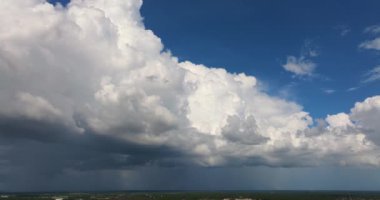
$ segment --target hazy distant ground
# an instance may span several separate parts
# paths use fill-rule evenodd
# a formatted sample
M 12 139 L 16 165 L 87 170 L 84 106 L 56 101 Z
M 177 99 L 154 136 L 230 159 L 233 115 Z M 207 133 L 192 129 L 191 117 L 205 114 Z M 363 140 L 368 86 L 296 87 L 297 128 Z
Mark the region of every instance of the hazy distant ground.
M 50 199 L 57 200 L 146 200 L 150 199 L 163 200 L 221 200 L 225 199 L 234 200 L 245 200 L 252 199 L 259 200 L 257 199 L 266 200 L 344 200 L 342 199 L 351 200 L 370 200 L 380 199 L 380 192 L 352 192 L 344 191 L 346 192 L 334 191 L 329 192 L 315 191 L 311 192 L 299 191 L 261 191 L 259 192 L 117 192 L 95 193 L 19 193 L 7 194 L 5 193 L 1 194 L 0 199 L 13 200 L 46 200 Z

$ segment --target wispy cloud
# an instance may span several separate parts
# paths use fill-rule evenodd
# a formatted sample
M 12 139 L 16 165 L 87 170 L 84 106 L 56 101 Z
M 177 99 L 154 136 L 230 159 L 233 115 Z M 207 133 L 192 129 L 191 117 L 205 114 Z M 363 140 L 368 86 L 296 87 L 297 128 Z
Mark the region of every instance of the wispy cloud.
M 347 29 L 341 30 L 340 35 L 343 36 L 347 35 L 351 30 L 348 28 Z
M 342 36 L 345 36 L 349 33 L 351 32 L 351 28 L 345 25 L 337 25 L 339 26 L 335 26 L 334 29 L 338 31 L 340 32 L 338 33 Z
M 363 77 L 365 78 L 361 81 L 364 83 L 366 83 L 380 80 L 380 65 L 376 67 L 375 66 L 372 70 L 368 71 Z
M 350 92 L 355 91 L 363 87 L 369 83 L 380 80 L 380 65 L 379 65 L 368 71 L 362 75 L 362 78 L 359 84 L 356 86 L 351 87 L 346 90 L 348 92 Z
M 380 32 L 380 25 L 372 25 L 374 26 L 370 26 L 366 28 L 365 28 L 364 32 L 366 33 L 379 34 Z
M 347 92 L 351 92 L 359 89 L 361 87 L 357 86 L 355 87 L 351 87 L 346 90 Z
M 307 57 L 316 57 L 320 55 L 320 51 L 318 47 L 312 39 L 306 39 L 301 49 L 301 55 Z
M 336 90 L 332 89 L 324 89 L 323 92 L 327 94 L 332 94 L 336 92 Z
M 380 36 L 373 38 L 369 40 L 365 41 L 360 44 L 359 43 L 359 48 L 366 49 L 380 50 Z M 380 27 L 379 25 L 375 25 L 373 26 L 372 26 L 365 28 L 364 32 L 367 33 L 372 34 L 376 34 L 376 35 L 380 34 Z

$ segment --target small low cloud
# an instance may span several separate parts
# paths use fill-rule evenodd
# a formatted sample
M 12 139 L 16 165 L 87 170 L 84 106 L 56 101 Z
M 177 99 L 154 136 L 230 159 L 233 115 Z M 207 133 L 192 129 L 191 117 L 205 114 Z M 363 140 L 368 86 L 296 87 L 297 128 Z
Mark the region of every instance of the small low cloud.
M 281 66 L 285 69 L 285 70 L 294 74 L 294 76 L 301 77 L 310 77 L 314 75 L 314 72 L 317 66 L 317 64 L 313 61 L 310 59 L 319 56 L 320 52 L 318 51 L 316 46 L 315 46 L 311 40 L 305 40 L 303 47 L 302 45 L 300 56 L 298 57 L 290 55 L 291 56 L 287 56 L 287 62 Z
M 380 37 L 372 40 L 369 40 L 364 42 L 359 45 L 360 48 L 367 49 L 380 50 Z
M 317 65 L 312 61 L 302 56 L 298 58 L 294 56 L 289 56 L 288 55 L 286 64 L 282 65 L 285 70 L 290 72 L 297 76 L 312 76 L 315 69 Z

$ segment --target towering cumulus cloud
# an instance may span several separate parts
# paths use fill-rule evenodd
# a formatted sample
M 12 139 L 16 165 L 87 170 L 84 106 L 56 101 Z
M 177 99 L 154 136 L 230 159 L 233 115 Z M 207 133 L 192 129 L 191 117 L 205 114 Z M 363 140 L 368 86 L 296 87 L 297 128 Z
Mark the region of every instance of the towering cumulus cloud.
M 349 113 L 331 115 L 317 123 L 298 104 L 266 94 L 258 85 L 255 77 L 244 74 L 232 74 L 221 68 L 215 68 L 194 64 L 189 61 L 181 62 L 169 52 L 164 51 L 162 42 L 152 31 L 145 29 L 139 12 L 142 0 L 73 0 L 65 7 L 50 4 L 43 0 L 0 0 L 0 134 L 2 139 L 0 145 L 0 174 L 6 174 L 11 166 L 15 169 L 27 168 L 46 173 L 57 173 L 68 170 L 123 169 L 133 166 L 149 165 L 162 166 L 185 165 L 210 166 L 241 165 L 294 166 L 309 166 L 325 164 L 360 165 L 379 165 L 380 128 L 378 121 L 380 117 L 380 96 L 372 97 L 356 104 Z M 42 162 L 45 158 L 57 164 L 52 165 Z M 32 154 L 36 162 L 29 162 Z

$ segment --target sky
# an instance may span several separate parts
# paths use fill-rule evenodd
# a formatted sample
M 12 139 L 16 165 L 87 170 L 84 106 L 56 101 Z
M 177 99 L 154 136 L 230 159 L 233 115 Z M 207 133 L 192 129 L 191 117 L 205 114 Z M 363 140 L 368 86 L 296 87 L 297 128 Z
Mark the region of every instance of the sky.
M 279 2 L 260 0 L 251 1 L 247 0 L 234 1 L 224 0 L 210 0 L 206 1 L 198 0 L 187 2 L 164 0 L 157 3 L 153 0 L 146 0 L 141 10 L 145 26 L 161 38 L 166 48 L 181 60 L 190 60 L 195 63 L 200 63 L 208 66 L 223 67 L 232 72 L 243 72 L 256 77 L 264 82 L 268 93 L 293 100 L 301 104 L 313 117 L 324 118 L 328 114 L 348 111 L 354 103 L 379 93 L 379 83 L 361 84 L 365 74 L 379 64 L 378 53 L 358 48 L 359 44 L 374 36 L 364 33 L 365 28 L 379 23 L 378 1 L 367 1 L 359 3 L 355 1 L 308 1 L 292 0 Z M 280 68 L 287 62 L 287 56 L 302 57 L 308 51 L 315 51 L 317 56 L 307 58 L 317 66 L 313 73 L 314 77 L 302 77 L 294 78 L 292 74 Z M 356 87 L 363 87 L 362 89 L 349 92 L 347 90 Z
M 0 8 L 0 191 L 165 190 L 378 190 L 380 182 L 380 127 L 378 121 L 380 117 L 380 18 L 378 1 L 326 1 L 202 0 L 184 1 L 162 0 L 50 0 L 1 0 Z

